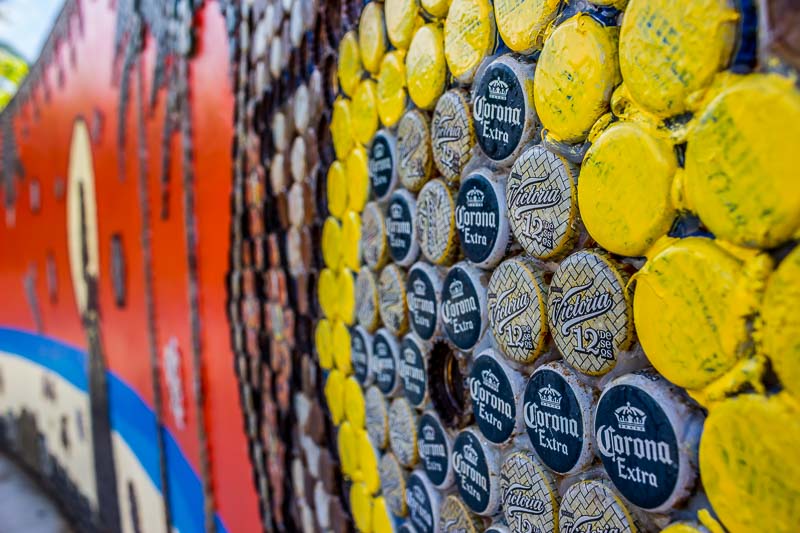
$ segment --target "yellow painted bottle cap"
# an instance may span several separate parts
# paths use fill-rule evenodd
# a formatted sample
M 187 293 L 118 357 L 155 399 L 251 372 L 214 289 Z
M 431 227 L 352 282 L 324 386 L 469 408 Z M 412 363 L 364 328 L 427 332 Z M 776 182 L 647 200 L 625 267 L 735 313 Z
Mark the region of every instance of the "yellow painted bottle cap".
M 378 280 L 379 310 L 382 321 L 386 328 L 396 336 L 402 336 L 408 329 L 406 282 L 406 275 L 402 268 L 394 264 L 390 264 L 381 271 Z
M 335 367 L 346 376 L 352 374 L 351 351 L 351 341 L 350 334 L 344 323 L 340 320 L 334 320 L 332 330 L 333 356 Z
M 346 379 L 344 386 L 344 413 L 345 417 L 351 424 L 355 428 L 365 428 L 365 401 L 361 387 L 355 377 L 351 376 Z
M 337 298 L 335 304 L 336 314 L 343 322 L 349 326 L 353 325 L 355 318 L 355 282 L 353 272 L 348 268 L 343 268 L 336 277 L 335 282 L 338 289 Z
M 399 49 L 407 49 L 419 24 L 418 2 L 415 0 L 386 0 L 384 4 L 387 34 L 392 45 Z
M 496 31 L 493 7 L 490 0 L 452 0 L 444 25 L 444 44 L 446 61 L 451 73 L 460 83 L 471 83 L 483 58 L 491 54 L 496 46 Z
M 338 75 L 340 87 L 346 95 L 353 95 L 356 88 L 363 74 L 360 51 L 355 31 L 350 31 L 345 34 L 339 44 Z
M 625 84 L 635 102 L 661 117 L 667 117 L 686 111 L 693 94 L 710 84 L 715 73 L 728 65 L 735 42 L 739 16 L 729 0 L 700 0 L 692 3 L 690 10 L 669 0 L 631 1 L 623 19 L 619 45 L 620 66 Z
M 446 17 L 452 0 L 421 0 L 420 3 L 423 9 L 434 18 L 442 18 Z
M 699 116 L 697 123 L 688 136 L 685 164 L 685 194 L 689 208 L 694 210 L 709 229 L 718 237 L 740 245 L 767 248 L 776 246 L 790 239 L 800 227 L 800 196 L 798 192 L 797 141 L 800 136 L 800 93 L 789 80 L 776 75 L 757 74 L 740 78 L 715 97 Z
M 642 256 L 661 237 L 667 234 L 676 216 L 676 211 L 672 204 L 670 195 L 678 160 L 672 146 L 666 140 L 656 137 L 650 129 L 638 123 L 616 123 L 600 135 L 586 154 L 581 168 L 578 192 L 581 217 L 590 235 L 604 248 L 613 253 L 629 256 Z
M 640 342 L 649 360 L 658 371 L 675 384 L 689 388 L 698 388 L 709 383 L 734 365 L 747 338 L 745 316 L 736 316 L 736 288 L 742 273 L 742 263 L 707 238 L 693 237 L 679 240 L 662 250 L 645 264 L 637 275 L 634 299 L 634 318 Z
M 342 373 L 334 369 L 329 372 L 324 388 L 324 392 L 333 423 L 338 426 L 342 421 L 344 416 L 344 377 Z M 342 440 L 341 429 L 340 427 L 339 443 L 341 448 Z M 352 432 L 352 427 L 348 429 Z M 343 470 L 344 468 L 344 460 L 343 462 Z
M 614 368 L 618 362 L 621 353 L 629 347 L 633 334 L 633 316 L 631 310 L 630 296 L 627 290 L 628 276 L 609 255 L 600 249 L 590 249 L 575 252 L 562 261 L 552 278 L 548 293 L 548 315 L 550 330 L 557 347 L 567 363 L 577 370 L 589 375 L 602 375 Z
M 383 5 L 379 2 L 369 2 L 362 9 L 358 30 L 361 59 L 365 69 L 372 73 L 376 73 L 379 68 L 387 47 L 387 41 L 386 28 L 384 22 L 384 12 Z
M 320 367 L 327 370 L 333 367 L 332 331 L 331 323 L 328 319 L 322 318 L 317 324 L 315 331 L 315 346 L 317 351 Z
M 359 84 L 356 90 L 351 103 L 351 126 L 353 129 L 353 138 L 363 145 L 367 145 L 371 140 L 378 127 L 377 90 L 377 85 L 375 81 L 371 79 L 364 79 Z M 374 5 L 373 2 L 367 5 Z
M 337 443 L 340 461 L 340 465 L 342 473 L 351 478 L 354 472 L 358 469 L 358 461 L 356 436 L 355 431 L 351 424 L 347 421 L 343 421 L 338 428 Z
M 797 443 L 800 439 L 800 413 L 796 404 L 783 394 L 768 397 L 752 394 L 744 394 L 724 401 L 712 408 L 705 423 L 699 451 L 699 459 L 704 488 L 716 514 L 729 531 L 794 531 L 800 522 L 800 467 L 797 461 Z
M 617 52 L 618 29 L 605 27 L 587 14 L 578 14 L 559 25 L 546 41 L 536 68 L 536 81 L 534 85 L 534 95 L 535 107 L 542 124 L 556 140 L 571 143 L 576 143 L 585 140 L 592 126 L 608 109 L 612 92 L 620 79 Z
M 341 160 L 345 158 L 349 154 L 354 142 L 352 134 L 351 113 L 351 102 L 346 98 L 340 97 L 334 102 L 333 107 L 330 128 L 336 157 Z
M 318 299 L 320 307 L 325 317 L 332 318 L 336 317 L 338 304 L 337 305 L 338 293 L 336 275 L 334 271 L 325 267 L 320 274 L 318 282 Z
M 378 326 L 380 320 L 379 313 L 379 309 L 378 286 L 374 275 L 368 267 L 364 266 L 359 271 L 356 281 L 356 311 L 358 323 L 368 331 L 373 333 Z
M 355 483 L 351 486 L 350 493 L 350 503 L 354 521 L 356 526 L 361 533 L 370 533 L 372 530 L 372 499 L 366 487 L 363 483 Z
M 365 393 L 366 405 L 366 428 L 369 436 L 374 445 L 380 449 L 384 449 L 388 444 L 388 411 L 383 393 L 377 386 L 373 385 L 368 388 Z
M 447 68 L 445 61 L 442 29 L 439 25 L 431 23 L 423 26 L 416 31 L 409 47 L 406 57 L 406 72 L 409 94 L 414 103 L 422 109 L 432 109 L 445 87 Z
M 369 493 L 374 495 L 381 487 L 381 482 L 379 474 L 378 454 L 369 437 L 367 432 L 362 427 L 357 431 L 358 451 L 362 479 Z M 363 405 L 363 395 L 361 399 Z
M 761 314 L 763 324 L 761 334 L 764 351 L 771 360 L 774 369 L 785 389 L 791 393 L 796 399 L 800 400 L 800 314 L 796 312 L 800 305 L 800 247 L 796 247 L 780 264 L 768 282 L 764 296 Z
M 347 208 L 348 198 L 348 182 L 344 165 L 338 160 L 333 162 L 329 168 L 327 175 L 326 189 L 328 210 L 331 215 L 337 218 L 341 218 Z
M 506 45 L 513 51 L 526 54 L 542 48 L 546 32 L 550 25 L 555 19 L 561 5 L 561 0 L 494 0 L 494 14 L 499 32 Z
M 383 495 L 390 510 L 397 516 L 405 516 L 407 513 L 406 490 L 406 476 L 402 467 L 393 453 L 387 452 L 381 459 L 379 466 L 379 471 L 381 482 Z
M 359 214 L 352 210 L 347 210 L 342 218 L 342 241 L 341 239 L 343 265 L 348 268 L 354 271 L 359 269 L 361 258 L 361 248 L 360 244 L 361 238 L 361 218 Z
M 405 110 L 407 101 L 405 59 L 405 52 L 400 50 L 394 50 L 384 56 L 381 64 L 377 82 L 377 102 L 379 118 L 384 126 L 390 127 L 396 124 Z
M 707 529 L 698 523 L 694 522 L 677 522 L 671 524 L 665 528 L 661 530 L 661 533 L 709 533 Z
M 348 154 L 345 162 L 345 166 L 348 182 L 348 208 L 359 213 L 363 210 L 369 196 L 370 188 L 368 169 L 368 158 L 366 150 L 361 146 L 356 146 Z
M 384 497 L 378 497 L 373 500 L 373 516 L 372 520 L 373 524 L 373 531 L 376 533 L 394 533 L 395 531 L 393 519 L 388 510 Z
M 333 216 L 328 217 L 323 225 L 322 231 L 321 242 L 323 259 L 327 267 L 333 270 L 338 270 L 341 265 L 342 259 L 342 234 L 340 224 Z

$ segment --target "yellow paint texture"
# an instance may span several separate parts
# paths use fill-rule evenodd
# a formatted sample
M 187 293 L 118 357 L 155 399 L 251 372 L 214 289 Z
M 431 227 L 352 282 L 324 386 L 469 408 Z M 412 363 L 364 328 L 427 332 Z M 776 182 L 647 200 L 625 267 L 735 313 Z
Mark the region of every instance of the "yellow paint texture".
M 363 74 L 361 58 L 357 37 L 355 31 L 350 31 L 345 34 L 340 42 L 339 46 L 337 70 L 340 88 L 346 95 L 351 96 L 354 92 Z
M 655 368 L 669 380 L 680 386 L 694 389 L 706 385 L 732 367 L 741 356 L 747 340 L 746 314 L 750 311 L 749 301 L 742 302 L 736 295 L 739 285 L 747 282 L 742 262 L 707 238 L 693 237 L 675 241 L 652 257 L 636 276 L 636 287 L 634 299 L 634 318 L 640 342 L 648 358 Z
M 337 298 L 335 303 L 337 315 L 343 322 L 349 326 L 353 325 L 355 320 L 355 284 L 353 272 L 348 268 L 344 268 L 338 272 L 335 280 L 337 292 Z
M 345 382 L 344 391 L 344 407 L 345 417 L 355 428 L 365 428 L 365 400 L 359 383 L 353 376 L 349 376 Z
M 368 157 L 365 149 L 360 146 L 355 146 L 348 154 L 345 161 L 345 167 L 348 183 L 348 208 L 359 213 L 363 210 L 369 196 L 370 188 L 370 184 L 368 172 Z
M 616 123 L 604 132 L 591 147 L 587 153 L 581 169 L 578 190 L 578 200 L 583 221 L 591 236 L 604 248 L 614 253 L 629 256 L 642 256 L 657 239 L 668 232 L 677 213 L 671 203 L 670 194 L 673 177 L 677 168 L 677 160 L 672 145 L 656 135 L 654 131 L 641 124 L 633 123 Z
M 561 0 L 494 0 L 494 15 L 499 32 L 504 42 L 511 50 L 521 53 L 529 53 L 542 48 L 546 36 L 546 32 L 555 19 L 561 4 Z
M 372 73 L 377 73 L 387 48 L 387 38 L 386 29 L 384 21 L 384 14 L 383 5 L 378 2 L 371 2 L 365 5 L 360 18 L 358 32 L 358 41 L 361 59 L 363 65 L 366 70 Z
M 699 451 L 700 470 L 707 495 L 721 521 L 731 533 L 762 531 L 776 533 L 795 532 L 800 521 L 800 463 L 797 459 L 797 444 L 800 439 L 800 412 L 797 405 L 784 392 L 770 397 L 753 394 L 746 394 L 724 401 L 713 408 L 706 421 Z
M 378 114 L 381 121 L 387 127 L 394 126 L 400 119 L 406 107 L 407 100 L 405 58 L 405 52 L 396 50 L 386 54 L 382 61 L 377 82 L 377 98 Z
M 328 370 L 333 367 L 332 329 L 331 322 L 327 319 L 321 319 L 317 324 L 315 331 L 315 345 L 317 352 L 320 366 L 324 369 Z
M 445 86 L 447 68 L 445 61 L 442 30 L 439 25 L 431 23 L 423 26 L 416 31 L 409 47 L 406 57 L 406 70 L 409 94 L 414 103 L 422 109 L 432 109 L 435 105 L 437 100 L 444 90 Z
M 603 26 L 587 14 L 578 14 L 558 26 L 545 42 L 535 73 L 534 94 L 535 107 L 543 125 L 554 139 L 569 143 L 576 143 L 585 140 L 592 126 L 608 109 L 612 93 L 620 78 L 617 53 L 618 29 Z
M 317 290 L 319 304 L 325 317 L 330 319 L 335 318 L 337 311 L 336 299 L 338 298 L 338 290 L 336 284 L 336 275 L 334 271 L 328 268 L 324 268 L 320 273 Z
M 334 270 L 338 270 L 341 264 L 342 258 L 342 242 L 341 227 L 339 223 L 333 216 L 327 218 L 323 226 L 322 231 L 321 242 L 323 259 L 327 267 Z
M 796 158 L 797 140 L 800 136 L 800 94 L 790 80 L 776 75 L 756 74 L 738 77 L 717 93 L 699 116 L 689 135 L 686 154 L 685 195 L 689 208 L 695 211 L 710 230 L 718 237 L 743 246 L 758 247 L 773 247 L 790 239 L 800 229 L 800 183 Z
M 348 196 L 348 185 L 346 177 L 345 166 L 338 160 L 332 163 L 328 170 L 326 183 L 327 203 L 329 213 L 337 218 L 341 218 L 347 208 Z
M 385 20 L 388 37 L 393 46 L 403 50 L 408 49 L 415 32 L 420 25 L 419 8 L 417 0 L 386 0 L 384 4 Z
M 351 119 L 352 135 L 354 139 L 363 145 L 369 144 L 378 127 L 377 90 L 377 85 L 375 81 L 370 79 L 365 79 L 359 83 L 352 100 L 351 105 Z
M 343 160 L 353 148 L 354 140 L 352 133 L 351 114 L 351 103 L 347 98 L 339 97 L 334 101 L 330 126 L 330 130 L 337 159 Z
M 332 331 L 333 353 L 333 357 L 335 366 L 345 377 L 352 373 L 351 352 L 351 338 L 348 329 L 342 321 L 338 320 L 334 322 Z M 345 387 L 345 393 L 348 391 Z
M 373 500 L 373 510 L 372 519 L 373 531 L 376 533 L 394 533 L 395 529 L 392 517 L 390 515 L 383 497 L 378 497 Z
M 491 2 L 487 0 L 453 0 L 444 25 L 444 41 L 445 55 L 450 72 L 458 81 L 470 84 L 482 60 L 493 51 L 496 45 L 496 31 L 494 13 Z
M 343 374 L 334 368 L 328 375 L 324 389 L 327 404 L 330 411 L 332 420 L 335 426 L 343 422 L 344 415 L 344 382 L 345 378 Z M 350 446 L 348 440 L 354 439 L 353 430 L 350 424 L 346 422 L 339 429 L 338 442 L 340 453 L 340 457 L 343 450 L 354 450 L 355 446 Z M 351 465 L 356 463 L 350 456 L 341 458 L 343 472 L 349 473 Z
M 659 116 L 666 117 L 686 111 L 694 94 L 708 86 L 716 72 L 727 66 L 733 49 L 739 15 L 728 0 L 631 0 L 624 15 L 619 42 L 620 65 L 622 76 L 635 102 Z
M 368 433 L 360 426 L 356 426 L 359 428 L 356 432 L 357 436 L 357 450 L 363 482 L 369 494 L 373 495 L 380 489 L 381 483 L 378 465 L 378 455 L 370 439 Z M 362 406 L 363 408 L 363 396 L 361 396 Z
M 364 483 L 354 483 L 350 490 L 350 503 L 354 521 L 357 529 L 363 533 L 368 533 L 372 531 L 372 499 Z
M 342 256 L 342 261 L 344 266 L 354 271 L 358 271 L 360 266 L 361 252 L 360 242 L 361 238 L 361 218 L 359 214 L 349 209 L 344 215 L 342 221 L 342 232 L 341 236 Z
M 420 3 L 423 9 L 432 16 L 438 18 L 444 18 L 448 13 L 451 2 L 451 0 L 420 0 Z

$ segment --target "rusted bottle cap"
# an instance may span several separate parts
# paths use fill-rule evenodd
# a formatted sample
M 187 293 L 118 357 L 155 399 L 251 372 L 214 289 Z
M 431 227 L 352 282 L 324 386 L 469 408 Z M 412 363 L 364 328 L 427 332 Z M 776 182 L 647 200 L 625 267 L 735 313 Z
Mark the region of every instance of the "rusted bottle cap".
M 505 199 L 505 180 L 498 180 L 486 167 L 472 172 L 462 181 L 456 201 L 456 225 L 462 250 L 466 258 L 480 268 L 492 268 L 502 259 L 508 248 L 511 236 Z
M 486 284 L 485 275 L 476 268 L 463 262 L 455 265 L 448 272 L 443 283 L 442 292 L 442 319 L 444 330 L 449 340 L 458 348 L 465 351 L 471 350 L 483 336 L 488 322 L 487 311 Z
M 408 274 L 406 288 L 406 293 L 410 328 L 422 341 L 429 341 L 439 334 L 440 330 L 439 310 L 442 285 L 442 276 L 437 268 L 423 262 L 418 262 L 413 265 Z
M 419 418 L 418 437 L 418 446 L 420 461 L 428 477 L 435 487 L 439 489 L 446 489 L 452 485 L 454 478 L 452 466 L 452 438 L 442 424 L 437 414 L 433 411 L 427 411 Z
M 408 191 L 400 189 L 394 192 L 390 198 L 386 220 L 388 246 L 391 258 L 398 264 L 405 267 L 409 266 L 419 257 L 419 246 L 416 225 L 416 200 Z
M 413 407 L 420 408 L 424 407 L 428 400 L 427 371 L 427 348 L 410 333 L 402 339 L 399 363 L 399 376 L 403 383 L 404 395 Z
M 501 469 L 501 488 L 503 513 L 508 524 L 513 531 L 555 531 L 558 521 L 558 493 L 552 476 L 539 462 L 533 454 L 527 451 L 517 451 L 506 458 Z
M 525 385 L 523 376 L 508 366 L 493 349 L 482 351 L 475 359 L 468 380 L 473 413 L 478 427 L 485 438 L 494 444 L 502 444 L 521 432 L 523 417 L 518 415 L 517 410 Z
M 588 466 L 594 458 L 593 417 L 593 406 L 595 402 L 595 395 L 590 387 L 578 379 L 577 375 L 564 362 L 552 362 L 539 367 L 532 375 L 525 390 L 522 408 L 526 429 L 531 444 L 539 457 L 545 465 L 557 473 L 568 474 L 579 471 Z
M 393 396 L 399 392 L 402 386 L 402 382 L 397 375 L 397 370 L 399 366 L 399 346 L 395 337 L 386 328 L 380 328 L 373 337 L 373 345 L 372 352 L 376 386 L 388 397 Z
M 453 466 L 457 488 L 461 497 L 473 512 L 483 516 L 492 516 L 498 510 L 500 502 L 500 458 L 498 453 L 480 434 L 476 429 L 469 428 L 461 431 L 455 440 L 453 451 Z

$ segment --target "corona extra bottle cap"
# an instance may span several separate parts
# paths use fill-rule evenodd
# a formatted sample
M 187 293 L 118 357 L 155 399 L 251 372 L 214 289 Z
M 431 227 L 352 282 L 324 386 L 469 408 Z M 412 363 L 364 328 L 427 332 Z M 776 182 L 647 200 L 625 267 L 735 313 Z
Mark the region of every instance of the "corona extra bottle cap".
M 408 274 L 406 288 L 409 322 L 411 330 L 423 341 L 429 341 L 439 334 L 441 329 L 439 320 L 440 298 L 442 287 L 442 275 L 435 267 L 423 262 L 418 262 L 413 265 Z
M 441 310 L 443 327 L 448 339 L 459 349 L 465 351 L 471 350 L 483 336 L 488 322 L 487 311 L 486 284 L 486 275 L 477 269 L 463 262 L 457 264 L 450 269 L 443 283 L 441 302 Z
M 370 186 L 368 168 L 368 158 L 366 150 L 363 147 L 357 146 L 350 151 L 345 162 L 345 169 L 347 174 L 348 184 L 348 205 L 349 209 L 360 213 L 364 208 L 369 196 Z
M 373 346 L 372 350 L 373 358 L 373 366 L 375 373 L 375 382 L 379 389 L 388 397 L 395 395 L 399 392 L 403 382 L 397 377 L 397 370 L 399 366 L 399 346 L 395 337 L 385 328 L 380 328 L 373 337 Z
M 403 339 L 400 349 L 399 369 L 398 373 L 403 383 L 403 389 L 407 400 L 416 408 L 422 408 L 428 402 L 427 371 L 427 351 L 424 345 L 412 334 L 408 334 Z
M 392 195 L 389 203 L 386 221 L 389 252 L 392 259 L 400 266 L 408 267 L 416 260 L 419 254 L 419 246 L 416 227 L 416 200 L 407 190 L 396 190 Z
M 361 245 L 363 260 L 369 268 L 375 271 L 379 270 L 385 265 L 389 258 L 385 219 L 381 208 L 376 202 L 370 202 L 365 208 L 362 215 L 361 241 Z
M 354 139 L 363 145 L 367 145 L 370 141 L 377 130 L 379 123 L 377 107 L 377 85 L 375 81 L 370 79 L 364 79 L 358 85 L 351 101 L 351 119 L 352 135 Z
M 356 281 L 356 313 L 359 324 L 368 332 L 374 332 L 380 323 L 380 319 L 378 307 L 379 303 L 377 283 L 374 275 L 367 266 L 360 268 Z
M 339 84 L 343 92 L 347 95 L 352 96 L 363 74 L 361 56 L 355 31 L 350 31 L 345 34 L 339 44 L 338 61 L 338 72 Z
M 710 84 L 714 75 L 729 64 L 736 39 L 737 27 L 740 16 L 733 7 L 734 3 L 724 0 L 702 0 L 688 13 L 667 0 L 657 0 L 646 2 L 632 2 L 623 17 L 619 46 L 620 68 L 627 88 L 636 103 L 660 117 L 669 117 L 688 110 L 692 95 Z
M 389 331 L 398 336 L 403 335 L 408 329 L 406 289 L 406 276 L 403 270 L 395 264 L 390 264 L 382 270 L 378 280 L 379 310 L 383 324 Z
M 486 439 L 495 444 L 502 444 L 521 432 L 523 427 L 523 417 L 518 415 L 517 410 L 525 385 L 524 378 L 500 359 L 499 355 L 494 350 L 488 349 L 479 354 L 475 359 L 468 380 L 472 408 L 478 428 Z
M 475 429 L 468 428 L 460 432 L 454 441 L 453 456 L 453 467 L 455 474 L 456 485 L 461 498 L 472 511 L 482 516 L 492 516 L 498 511 L 500 502 L 500 459 L 498 451 L 491 446 Z
M 433 159 L 439 171 L 449 183 L 457 183 L 466 164 L 469 160 L 476 141 L 475 129 L 467 92 L 462 89 L 451 89 L 442 95 L 436 104 L 431 123 L 431 144 L 433 152 Z
M 387 201 L 397 184 L 398 171 L 397 166 L 397 149 L 395 137 L 387 130 L 380 130 L 372 140 L 369 151 L 369 174 L 372 191 L 376 200 L 380 202 Z
M 377 98 L 378 112 L 381 123 L 387 127 L 392 127 L 400 120 L 406 108 L 407 100 L 405 60 L 405 52 L 398 50 L 393 50 L 385 55 L 381 63 L 377 81 Z
M 413 408 L 406 398 L 395 398 L 391 404 L 388 412 L 390 446 L 392 451 L 402 465 L 408 468 L 412 467 L 418 462 L 417 434 L 417 417 Z
M 585 157 L 581 169 L 578 195 L 582 219 L 590 235 L 603 247 L 613 253 L 629 256 L 643 256 L 657 239 L 667 234 L 677 214 L 670 197 L 677 164 L 677 160 L 672 144 L 656 136 L 643 124 L 619 122 L 611 126 L 592 144 Z M 649 176 L 645 183 L 640 178 L 644 175 Z
M 388 508 L 397 516 L 405 516 L 407 513 L 406 496 L 406 486 L 407 476 L 404 470 L 392 452 L 387 452 L 382 456 L 379 466 L 382 492 L 385 498 Z
M 427 411 L 420 416 L 418 431 L 418 446 L 420 461 L 429 479 L 436 488 L 443 490 L 448 488 L 453 484 L 454 478 L 452 466 L 452 438 L 444 427 L 435 411 Z
M 355 377 L 361 385 L 366 386 L 370 385 L 373 381 L 374 377 L 372 366 L 372 356 L 371 352 L 372 346 L 372 336 L 361 326 L 357 326 L 351 329 L 351 352 L 353 372 Z
M 365 395 L 366 405 L 366 429 L 369 436 L 374 445 L 380 449 L 384 449 L 388 444 L 388 411 L 385 400 L 381 391 L 374 385 L 368 388 Z
M 640 371 L 614 379 L 605 387 L 598 403 L 595 418 L 595 437 L 600 457 L 607 473 L 617 489 L 627 500 L 648 511 L 659 512 L 669 509 L 688 497 L 696 479 L 696 454 L 699 437 L 702 430 L 702 418 L 693 411 L 678 389 L 654 372 Z
M 386 29 L 384 21 L 384 10 L 382 5 L 377 2 L 371 2 L 364 5 L 360 18 L 358 32 L 360 53 L 363 66 L 369 72 L 374 74 L 378 72 L 387 47 L 387 40 Z
M 500 181 L 485 167 L 471 173 L 462 181 L 456 201 L 456 225 L 462 250 L 466 259 L 480 268 L 492 268 L 500 261 L 509 247 L 511 235 L 505 199 L 505 180 Z
M 501 165 L 511 164 L 520 154 L 533 137 L 538 123 L 534 106 L 534 85 L 533 80 L 534 66 L 505 55 L 494 60 L 483 70 L 473 86 L 472 103 L 472 114 L 477 134 L 477 142 L 486 156 Z
M 588 375 L 603 375 L 616 366 L 620 353 L 629 347 L 633 334 L 632 312 L 630 298 L 626 289 L 627 276 L 608 255 L 599 250 L 581 250 L 569 256 L 560 264 L 551 281 L 548 297 L 549 326 L 556 345 L 566 361 L 574 368 Z
M 447 66 L 445 61 L 442 28 L 437 24 L 431 23 L 423 26 L 415 32 L 406 56 L 406 70 L 409 95 L 414 103 L 421 109 L 432 109 L 445 88 L 446 82 Z
M 397 138 L 398 170 L 399 179 L 402 185 L 411 192 L 417 192 L 432 177 L 433 165 L 429 118 L 421 111 L 415 108 L 405 113 L 399 122 Z
M 613 489 L 610 482 L 602 480 L 584 480 L 576 483 L 569 487 L 563 496 L 559 510 L 559 526 L 562 530 L 571 531 L 583 524 L 591 523 L 594 531 L 617 531 L 621 533 L 636 533 L 638 528 L 629 510 L 621 498 Z
M 578 143 L 585 140 L 592 126 L 608 109 L 612 92 L 620 80 L 617 51 L 618 29 L 604 26 L 589 14 L 579 13 L 558 26 L 546 40 L 536 68 L 536 82 L 533 90 L 536 110 L 544 128 L 557 140 L 568 143 Z
M 455 201 L 451 192 L 442 180 L 437 179 L 429 182 L 422 189 L 417 200 L 417 227 L 420 248 L 426 259 L 435 264 L 442 265 L 449 263 L 458 255 L 458 242 L 455 224 Z
M 529 451 L 517 451 L 506 457 L 502 467 L 500 487 L 503 511 L 506 521 L 514 531 L 555 531 L 558 523 L 558 493 L 552 476 Z
M 445 55 L 450 72 L 461 83 L 471 83 L 481 61 L 495 50 L 497 43 L 497 35 L 492 4 L 489 0 L 452 0 L 444 26 Z
M 496 341 L 508 359 L 517 363 L 526 364 L 535 361 L 547 348 L 547 335 L 548 331 L 546 310 L 547 290 L 542 274 L 532 261 L 522 256 L 517 256 L 503 262 L 495 269 L 489 282 L 488 295 L 488 311 L 489 321 Z
M 593 411 L 596 397 L 591 388 L 578 378 L 575 372 L 562 361 L 548 363 L 538 368 L 530 377 L 523 396 L 522 413 L 530 443 L 541 461 L 550 469 L 561 474 L 570 474 L 585 469 L 594 460 Z
M 417 533 L 440 533 L 439 519 L 441 504 L 441 496 L 421 470 L 415 470 L 408 478 L 406 497 L 409 515 L 409 520 Z
M 524 151 L 512 166 L 506 185 L 506 199 L 510 225 L 516 240 L 530 256 L 544 260 L 559 259 L 572 250 L 578 237 L 579 218 L 576 170 L 566 160 L 539 145 L 534 145 Z

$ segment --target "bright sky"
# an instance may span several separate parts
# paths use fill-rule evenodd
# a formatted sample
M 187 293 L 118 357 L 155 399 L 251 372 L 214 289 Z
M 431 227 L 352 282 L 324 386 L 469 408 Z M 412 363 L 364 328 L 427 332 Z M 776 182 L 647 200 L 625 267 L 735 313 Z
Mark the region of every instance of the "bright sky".
M 6 42 L 18 50 L 29 63 L 33 63 L 37 57 L 49 33 L 53 22 L 65 0 L 5 0 L 0 2 L 0 42 Z

